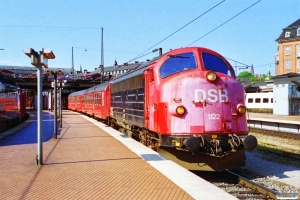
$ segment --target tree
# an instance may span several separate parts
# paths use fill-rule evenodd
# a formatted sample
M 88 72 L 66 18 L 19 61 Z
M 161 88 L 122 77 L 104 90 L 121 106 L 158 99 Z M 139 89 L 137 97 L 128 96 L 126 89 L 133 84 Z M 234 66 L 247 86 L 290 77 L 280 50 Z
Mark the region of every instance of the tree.
M 274 77 L 272 76 L 268 76 L 264 74 L 263 75 L 259 75 L 258 77 L 255 76 L 251 73 L 247 71 L 245 71 L 241 72 L 238 76 L 239 80 L 242 81 L 239 79 L 243 78 L 247 78 L 247 79 L 252 82 L 259 81 L 271 80 Z
M 246 78 L 250 81 L 255 81 L 255 78 L 253 74 L 247 71 L 242 71 L 244 72 L 240 72 L 238 76 L 238 77 L 242 78 Z

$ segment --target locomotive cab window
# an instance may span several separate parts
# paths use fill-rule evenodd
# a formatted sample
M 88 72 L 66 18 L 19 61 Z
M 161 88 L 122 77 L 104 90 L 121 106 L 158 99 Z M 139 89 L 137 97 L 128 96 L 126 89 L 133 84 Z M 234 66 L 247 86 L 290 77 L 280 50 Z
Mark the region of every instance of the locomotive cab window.
M 186 70 L 195 69 L 197 66 L 195 57 L 193 53 L 184 53 L 182 54 L 172 55 L 168 55 L 169 57 L 169 59 L 161 66 L 160 70 L 160 74 L 161 78 L 164 78 L 179 72 L 185 71 Z
M 227 75 L 231 75 L 229 76 L 234 77 L 234 73 L 233 72 L 220 56 L 218 57 L 214 55 L 206 53 L 202 53 L 202 57 L 204 66 L 206 69 L 211 70 L 222 73 Z
M 253 98 L 249 98 L 248 101 L 248 103 L 253 103 Z

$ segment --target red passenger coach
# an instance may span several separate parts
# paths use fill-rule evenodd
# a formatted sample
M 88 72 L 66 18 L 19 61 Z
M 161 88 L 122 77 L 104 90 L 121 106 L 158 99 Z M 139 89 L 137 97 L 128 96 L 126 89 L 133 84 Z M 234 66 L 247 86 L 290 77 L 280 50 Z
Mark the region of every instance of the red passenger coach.
M 220 171 L 245 166 L 245 149 L 255 149 L 257 142 L 256 138 L 248 135 L 244 94 L 244 89 L 240 82 L 236 80 L 233 68 L 220 54 L 206 48 L 190 47 L 173 50 L 151 61 L 145 62 L 136 68 L 123 75 L 112 80 L 108 88 L 110 99 L 106 106 L 111 108 L 107 121 L 111 126 L 116 127 L 124 133 L 137 139 L 142 143 L 190 170 L 213 170 Z
M 84 91 L 79 91 L 77 92 L 71 93 L 68 97 L 68 109 L 80 112 L 82 111 L 81 106 L 82 102 L 82 98 L 81 93 Z
M 93 95 L 93 113 L 90 115 L 97 119 L 102 120 L 107 120 L 110 110 L 110 93 L 109 88 L 110 90 L 109 83 L 110 82 L 107 82 L 94 87 L 93 87 L 94 89 L 92 93 Z
M 21 88 L 8 78 L 0 76 L 0 132 L 4 131 L 17 125 L 25 120 L 26 114 L 26 95 L 21 89 Z
M 101 84 L 82 91 L 75 92 L 69 95 L 68 100 L 69 102 L 68 107 L 71 111 L 72 110 L 84 113 L 92 117 L 96 118 L 100 120 L 106 120 L 109 115 L 110 96 L 109 89 L 109 82 L 108 82 Z

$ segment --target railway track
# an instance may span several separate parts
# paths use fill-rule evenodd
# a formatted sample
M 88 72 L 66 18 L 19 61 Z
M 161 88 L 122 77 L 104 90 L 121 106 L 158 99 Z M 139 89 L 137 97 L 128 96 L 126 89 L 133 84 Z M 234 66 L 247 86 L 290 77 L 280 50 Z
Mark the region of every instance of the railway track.
M 266 186 L 271 184 L 269 183 L 265 184 L 263 183 L 268 181 L 266 180 L 260 182 L 262 183 L 258 183 L 243 177 L 235 173 L 230 171 L 220 172 L 204 172 L 194 171 L 194 173 L 204 179 L 222 189 L 239 199 L 262 199 L 266 200 L 279 199 L 295 199 L 299 198 L 299 194 L 295 192 L 294 193 L 282 192 L 272 189 Z

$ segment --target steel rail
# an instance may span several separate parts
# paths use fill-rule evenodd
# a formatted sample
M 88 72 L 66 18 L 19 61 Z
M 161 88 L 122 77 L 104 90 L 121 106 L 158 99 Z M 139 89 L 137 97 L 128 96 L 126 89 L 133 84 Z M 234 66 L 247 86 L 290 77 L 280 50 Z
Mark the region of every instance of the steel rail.
M 226 171 L 229 173 L 237 177 L 238 179 L 238 183 L 255 191 L 264 195 L 265 195 L 266 198 L 279 199 L 297 199 L 299 195 L 300 194 L 294 193 L 280 193 L 276 191 L 259 184 L 245 178 L 241 176 L 230 171 Z

